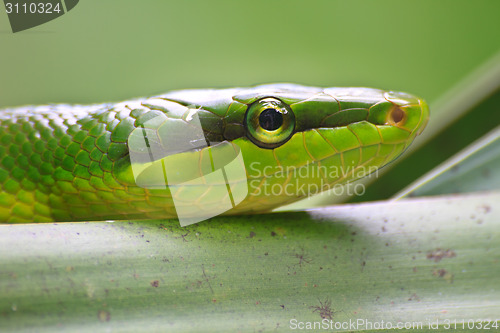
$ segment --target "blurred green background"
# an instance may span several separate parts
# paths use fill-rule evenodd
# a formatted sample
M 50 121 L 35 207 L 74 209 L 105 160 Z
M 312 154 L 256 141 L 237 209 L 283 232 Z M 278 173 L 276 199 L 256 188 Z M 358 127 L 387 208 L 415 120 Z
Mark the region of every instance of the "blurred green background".
M 365 86 L 404 91 L 422 96 L 431 104 L 431 121 L 425 135 L 441 132 L 444 140 L 433 140 L 431 146 L 382 179 L 364 196 L 354 199 L 359 201 L 387 198 L 440 162 L 486 132 L 485 124 L 491 127 L 500 122 L 497 118 L 491 120 L 493 109 L 481 107 L 481 115 L 472 114 L 451 132 L 442 134 L 440 122 L 455 122 L 454 111 L 441 109 L 444 96 L 451 100 L 459 96 L 443 95 L 477 68 L 500 53 L 500 1 L 395 1 L 175 1 L 86 0 L 80 2 L 74 10 L 51 22 L 16 34 L 11 33 L 6 13 L 0 14 L 0 107 L 44 103 L 91 103 L 120 100 L 161 93 L 174 89 L 243 86 L 272 82 L 290 82 L 319 86 Z M 426 138 L 419 138 L 414 146 L 424 142 Z M 321 204 L 335 202 L 328 197 Z M 495 105 L 497 98 L 488 105 Z M 435 101 L 442 104 L 436 108 Z
M 6 13 L 0 13 L 0 107 L 37 103 L 62 102 L 81 103 L 111 101 L 159 93 L 172 89 L 206 87 L 223 87 L 285 81 L 320 86 L 367 86 L 407 91 L 423 96 L 431 103 L 456 82 L 500 49 L 500 1 L 488 1 L 313 1 L 176 1 L 84 0 L 74 10 L 51 22 L 20 33 L 11 33 Z

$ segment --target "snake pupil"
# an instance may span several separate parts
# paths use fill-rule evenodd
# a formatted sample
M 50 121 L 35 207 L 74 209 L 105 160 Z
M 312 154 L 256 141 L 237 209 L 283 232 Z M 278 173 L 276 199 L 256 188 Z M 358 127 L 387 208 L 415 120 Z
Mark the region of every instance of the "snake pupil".
M 278 129 L 282 126 L 283 122 L 283 117 L 282 113 L 281 113 L 275 109 L 271 108 L 268 108 L 261 112 L 259 116 L 259 123 L 262 128 L 269 131 L 273 131 Z

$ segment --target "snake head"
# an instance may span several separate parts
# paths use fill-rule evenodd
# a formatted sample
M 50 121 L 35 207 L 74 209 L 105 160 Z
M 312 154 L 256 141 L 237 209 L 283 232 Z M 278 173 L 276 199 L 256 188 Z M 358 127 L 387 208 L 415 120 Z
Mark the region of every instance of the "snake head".
M 254 209 L 259 210 L 293 201 L 363 177 L 378 170 L 398 157 L 424 129 L 429 119 L 429 109 L 424 100 L 406 93 L 367 88 L 318 88 L 287 84 L 260 86 L 243 91 L 233 97 L 235 101 L 247 105 L 245 120 L 246 136 L 236 140 L 242 149 L 246 163 L 250 186 L 253 180 L 253 193 L 258 198 L 265 198 L 254 205 Z M 301 191 L 302 185 L 313 190 Z
M 423 130 L 429 120 L 429 108 L 423 100 L 410 94 L 369 88 L 326 88 L 310 87 L 292 84 L 273 84 L 246 88 L 236 88 L 223 90 L 183 91 L 168 94 L 164 97 L 170 101 L 197 108 L 201 126 L 210 144 L 227 141 L 237 146 L 242 154 L 248 187 L 248 196 L 228 213 L 263 212 L 363 177 L 378 170 L 398 157 Z

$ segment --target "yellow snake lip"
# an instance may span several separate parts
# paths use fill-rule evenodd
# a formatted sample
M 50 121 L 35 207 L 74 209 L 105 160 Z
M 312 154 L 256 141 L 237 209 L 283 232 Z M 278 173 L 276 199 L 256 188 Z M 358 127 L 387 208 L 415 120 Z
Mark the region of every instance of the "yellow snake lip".
M 417 131 L 416 135 L 420 135 L 426 127 L 428 123 L 430 116 L 430 110 L 428 104 L 423 99 L 419 99 L 419 104 L 422 111 L 422 115 L 421 118 L 422 120 L 418 130 Z

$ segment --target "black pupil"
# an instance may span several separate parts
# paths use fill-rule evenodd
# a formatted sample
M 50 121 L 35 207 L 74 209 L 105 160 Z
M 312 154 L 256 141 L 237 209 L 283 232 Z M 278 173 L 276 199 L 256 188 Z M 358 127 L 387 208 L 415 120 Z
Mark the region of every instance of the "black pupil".
M 283 122 L 283 117 L 282 113 L 278 112 L 276 109 L 268 108 L 263 111 L 259 116 L 259 123 L 262 128 L 266 130 L 272 131 L 276 130 L 282 126 Z

